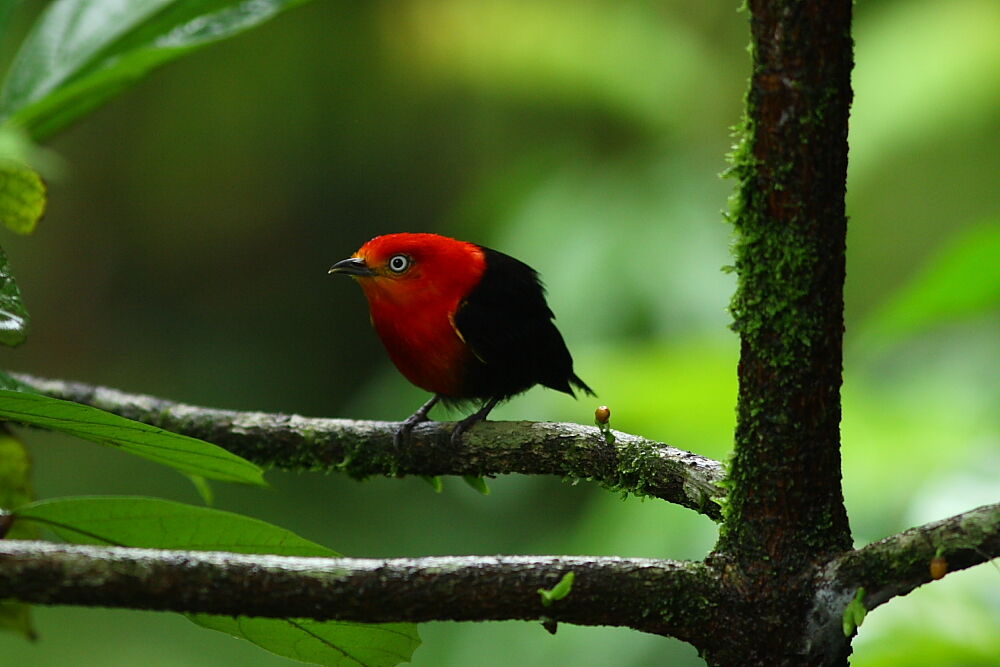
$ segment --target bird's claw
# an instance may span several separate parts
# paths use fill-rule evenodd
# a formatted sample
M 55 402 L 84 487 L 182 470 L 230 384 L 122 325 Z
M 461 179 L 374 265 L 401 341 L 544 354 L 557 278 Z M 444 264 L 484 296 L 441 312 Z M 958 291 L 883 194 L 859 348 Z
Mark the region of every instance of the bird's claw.
M 460 447 L 465 433 L 476 424 L 484 420 L 477 415 L 473 415 L 457 422 L 450 436 L 450 441 L 453 447 Z
M 404 421 L 394 435 L 393 440 L 394 447 L 400 450 L 409 439 L 413 429 L 418 424 L 429 420 L 426 416 L 419 418 L 414 415 Z
M 481 409 L 458 422 L 452 432 L 451 437 L 451 442 L 452 446 L 457 447 L 461 445 L 464 433 L 477 423 L 487 420 L 485 419 L 500 400 L 495 397 L 488 400 Z
M 393 437 L 393 444 L 396 449 L 401 449 L 406 439 L 407 441 L 412 430 L 412 426 L 408 429 L 405 423 L 395 433 Z
M 418 424 L 429 420 L 428 413 L 431 408 L 437 403 L 440 397 L 436 394 L 413 414 L 404 421 L 394 435 L 393 439 L 393 443 L 396 449 L 400 449 L 409 438 L 414 427 Z

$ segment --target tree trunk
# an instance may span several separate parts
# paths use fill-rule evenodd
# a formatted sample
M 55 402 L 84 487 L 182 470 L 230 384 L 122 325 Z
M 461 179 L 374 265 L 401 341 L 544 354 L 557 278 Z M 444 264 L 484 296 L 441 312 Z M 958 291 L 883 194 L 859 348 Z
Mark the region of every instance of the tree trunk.
M 851 1 L 750 0 L 753 70 L 747 100 L 744 133 L 732 170 L 741 182 L 731 217 L 738 233 L 735 265 L 739 281 L 732 305 L 734 328 L 741 336 L 738 411 L 734 454 L 729 474 L 729 495 L 721 535 L 713 560 L 737 595 L 726 618 L 727 631 L 705 656 L 718 665 L 845 664 L 850 642 L 845 636 L 840 646 L 823 648 L 825 655 L 813 655 L 808 634 L 814 592 L 813 569 L 834 554 L 851 548 L 852 541 L 842 495 L 839 433 L 846 233 L 845 199 L 852 56 Z

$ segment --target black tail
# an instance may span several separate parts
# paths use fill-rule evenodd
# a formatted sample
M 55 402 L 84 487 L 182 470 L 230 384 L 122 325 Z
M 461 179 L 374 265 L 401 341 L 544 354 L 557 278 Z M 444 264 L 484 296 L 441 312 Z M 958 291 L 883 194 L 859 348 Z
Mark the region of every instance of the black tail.
M 586 394 L 592 397 L 596 397 L 596 393 L 584 382 L 576 375 L 573 373 L 569 379 L 569 383 Z

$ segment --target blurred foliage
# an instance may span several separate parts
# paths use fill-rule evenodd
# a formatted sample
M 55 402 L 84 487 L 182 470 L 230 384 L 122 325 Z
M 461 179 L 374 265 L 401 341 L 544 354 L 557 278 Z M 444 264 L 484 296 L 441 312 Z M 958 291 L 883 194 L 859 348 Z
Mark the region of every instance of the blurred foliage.
M 35 498 L 30 479 L 31 462 L 24 444 L 4 427 L 0 431 L 0 508 L 12 508 L 31 502 Z M 12 600 L 0 601 L 0 628 L 16 633 L 31 641 L 36 638 L 36 631 L 33 625 L 30 605 Z M 5 511 L 0 511 L 0 539 L 38 539 L 39 535 L 38 527 L 13 521 L 13 517 Z
M 613 411 L 613 426 L 724 460 L 733 435 L 738 340 L 727 329 L 729 232 L 720 215 L 733 184 L 719 180 L 748 78 L 746 17 L 731 6 L 682 0 L 414 0 L 360 3 L 310 2 L 265 26 L 163 69 L 49 143 L 65 160 L 62 177 L 51 179 L 47 219 L 29 239 L 7 234 L 4 242 L 33 315 L 31 338 L 2 365 L 220 407 L 397 420 L 425 400 L 391 368 L 369 326 L 357 287 L 325 276 L 328 266 L 378 232 L 435 231 L 497 247 L 539 268 L 580 374 Z M 845 496 L 858 544 L 995 500 L 1000 472 L 1000 313 L 997 308 L 995 223 L 1000 215 L 1000 77 L 1000 8 L 994 0 L 887 0 L 856 6 L 855 106 L 852 112 L 843 447 Z M 335 476 L 271 474 L 273 492 L 216 484 L 216 506 L 273 522 L 354 556 L 520 553 L 577 553 L 701 559 L 715 543 L 716 527 L 699 515 L 662 503 L 617 498 L 587 484 L 518 476 L 491 480 L 488 498 L 449 478 L 441 495 L 419 480 L 378 480 L 361 485 Z M 986 665 L 1000 653 L 1000 574 L 988 566 L 950 575 L 871 612 L 858 632 L 852 665 Z M 43 607 L 35 610 L 41 643 L 0 636 L 5 658 L 21 664 L 66 665 L 83 654 L 100 664 L 225 665 L 279 665 L 287 662 L 158 614 Z M 414 665 L 701 665 L 690 646 L 625 630 L 561 626 L 554 637 L 537 624 L 432 624 L 424 626 Z M 34 431 L 29 436 L 39 496 L 100 493 L 156 495 L 198 502 L 189 483 L 148 463 Z M 591 420 L 596 404 L 536 389 L 497 410 L 495 418 Z M 21 3 L 1 21 L 0 61 L 6 66 L 42 3 Z
M 929 260 L 917 275 L 868 319 L 863 330 L 870 338 L 895 340 L 934 326 L 941 322 L 960 321 L 966 317 L 980 317 L 985 313 L 1000 310 L 1000 272 L 997 268 L 997 259 L 1000 255 L 1000 219 L 961 231 Z

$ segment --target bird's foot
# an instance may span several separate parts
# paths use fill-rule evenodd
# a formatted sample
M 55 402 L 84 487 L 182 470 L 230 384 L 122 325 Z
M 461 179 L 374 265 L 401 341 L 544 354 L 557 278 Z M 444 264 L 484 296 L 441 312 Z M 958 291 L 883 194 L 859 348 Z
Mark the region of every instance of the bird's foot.
M 394 435 L 393 442 L 395 448 L 400 449 L 409 439 L 413 428 L 418 424 L 429 420 L 425 415 L 422 419 L 414 419 L 415 415 L 414 415 L 404 421 Z
M 485 403 L 481 409 L 456 423 L 451 435 L 451 443 L 453 447 L 461 446 L 464 433 L 477 423 L 485 420 L 489 413 L 499 402 L 499 398 L 491 398 Z
M 415 426 L 429 420 L 428 413 L 433 406 L 439 401 L 440 396 L 434 396 L 409 417 L 403 421 L 399 428 L 394 435 L 393 440 L 394 446 L 398 449 L 402 447 L 409 439 L 412 431 Z
M 461 446 L 464 433 L 477 423 L 484 420 L 484 417 L 479 417 L 477 413 L 463 419 L 457 422 L 452 432 L 450 440 L 453 447 L 457 447 Z

